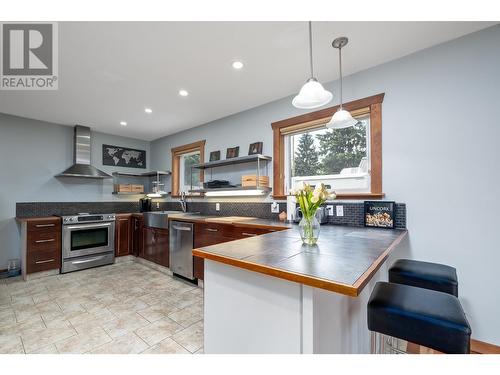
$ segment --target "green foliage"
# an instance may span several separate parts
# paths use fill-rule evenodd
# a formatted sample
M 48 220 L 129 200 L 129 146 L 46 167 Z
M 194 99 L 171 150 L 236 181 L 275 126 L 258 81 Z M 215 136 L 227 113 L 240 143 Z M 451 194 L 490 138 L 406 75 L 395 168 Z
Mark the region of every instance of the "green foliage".
M 191 182 L 191 167 L 192 165 L 200 163 L 200 155 L 198 154 L 192 154 L 183 157 L 184 165 L 184 183 L 186 184 L 190 184 Z M 192 179 L 193 186 L 198 186 L 200 183 L 200 174 L 198 170 L 194 170 L 196 171 L 193 171 L 192 175 L 193 181 Z
M 314 137 L 309 133 L 303 133 L 300 137 L 296 152 L 294 156 L 294 167 L 293 176 L 312 176 L 317 174 L 319 170 L 319 162 L 318 153 L 315 147 L 314 142 Z
M 319 174 L 338 174 L 344 168 L 357 167 L 364 156 L 366 156 L 366 125 L 363 123 L 359 123 L 353 127 L 342 129 L 329 130 L 325 133 L 316 135 L 319 141 L 319 153 L 322 157 L 319 169 Z

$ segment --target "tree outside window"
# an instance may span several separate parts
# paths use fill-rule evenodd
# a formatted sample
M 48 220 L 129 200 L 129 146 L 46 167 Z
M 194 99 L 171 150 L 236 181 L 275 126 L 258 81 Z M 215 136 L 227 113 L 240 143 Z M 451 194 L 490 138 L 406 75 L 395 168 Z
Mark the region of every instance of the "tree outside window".
M 367 134 L 368 118 L 362 118 L 356 126 L 344 129 L 326 129 L 326 128 L 292 136 L 292 150 L 293 154 L 292 163 L 292 177 L 303 176 L 334 175 L 340 174 L 343 169 L 350 168 L 355 168 L 359 166 L 363 158 L 367 158 Z

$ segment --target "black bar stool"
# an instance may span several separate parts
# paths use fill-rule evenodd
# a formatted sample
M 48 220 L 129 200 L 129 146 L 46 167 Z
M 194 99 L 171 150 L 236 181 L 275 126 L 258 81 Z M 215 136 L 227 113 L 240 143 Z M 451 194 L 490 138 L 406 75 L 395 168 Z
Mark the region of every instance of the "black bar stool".
M 432 290 L 394 283 L 378 282 L 371 294 L 368 304 L 368 328 L 371 332 L 371 352 L 385 351 L 385 340 L 381 337 L 381 343 L 377 349 L 377 334 L 390 336 L 430 348 L 444 353 L 455 354 L 465 354 L 470 352 L 470 342 L 471 330 L 458 298 L 452 295 Z
M 400 259 L 393 264 L 389 271 L 389 282 L 393 283 L 402 284 L 438 291 L 450 294 L 458 297 L 458 281 L 456 269 L 446 265 L 406 259 Z

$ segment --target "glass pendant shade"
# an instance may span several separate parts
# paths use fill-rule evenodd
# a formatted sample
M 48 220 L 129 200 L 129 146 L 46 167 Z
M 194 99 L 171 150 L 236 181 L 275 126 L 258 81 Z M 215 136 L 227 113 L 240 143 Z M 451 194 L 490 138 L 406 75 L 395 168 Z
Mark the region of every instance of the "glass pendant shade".
M 342 109 L 339 109 L 333 116 L 329 122 L 326 125 L 327 128 L 336 129 L 341 129 L 350 127 L 356 125 L 358 122 L 358 120 L 354 119 L 351 114 L 347 111 Z
M 314 78 L 310 78 L 302 87 L 298 95 L 293 98 L 292 103 L 294 107 L 302 109 L 310 109 L 320 107 L 330 102 L 333 96 L 332 93 L 324 89 L 324 87 Z
M 309 53 L 310 73 L 310 77 L 302 87 L 298 95 L 293 98 L 292 103 L 293 106 L 300 109 L 311 109 L 323 106 L 331 101 L 333 97 L 332 93 L 324 89 L 324 87 L 314 78 L 313 59 L 313 54 L 312 47 L 313 49 L 312 32 L 312 22 L 309 20 Z

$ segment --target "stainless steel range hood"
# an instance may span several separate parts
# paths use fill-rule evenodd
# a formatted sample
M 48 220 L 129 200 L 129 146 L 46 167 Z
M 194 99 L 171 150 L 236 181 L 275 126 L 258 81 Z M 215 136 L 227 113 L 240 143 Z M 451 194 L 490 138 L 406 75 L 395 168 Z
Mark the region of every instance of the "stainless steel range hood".
M 97 179 L 112 178 L 112 176 L 90 165 L 91 147 L 91 132 L 89 127 L 77 125 L 74 129 L 74 164 L 70 167 L 60 174 L 56 175 L 56 177 L 70 177 L 93 178 Z

